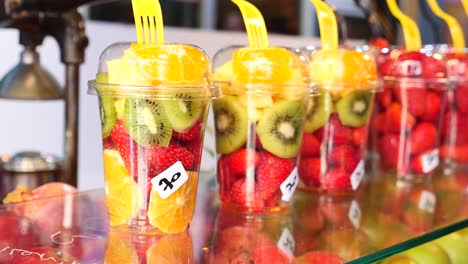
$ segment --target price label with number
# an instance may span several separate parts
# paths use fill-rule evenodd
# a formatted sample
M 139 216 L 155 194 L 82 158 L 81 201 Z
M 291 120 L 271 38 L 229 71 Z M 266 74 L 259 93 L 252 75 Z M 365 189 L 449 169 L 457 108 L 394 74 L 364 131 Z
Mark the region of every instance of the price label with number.
M 435 149 L 430 152 L 422 156 L 422 169 L 424 173 L 428 173 L 434 170 L 439 164 L 439 150 L 437 149 Z
M 430 213 L 432 213 L 435 211 L 436 203 L 436 197 L 433 192 L 427 191 L 422 191 L 421 194 L 419 201 L 419 205 L 418 205 L 420 209 Z
M 297 167 L 295 167 L 288 177 L 285 180 L 280 186 L 280 187 L 282 194 L 281 200 L 285 201 L 289 201 L 294 193 L 299 181 L 298 173 L 297 171 Z
M 351 203 L 351 205 L 348 213 L 348 217 L 351 222 L 356 229 L 359 229 L 362 215 L 360 207 L 357 201 L 353 200 Z
M 365 172 L 364 161 L 365 160 L 361 160 L 356 167 L 351 176 L 351 186 L 353 190 L 356 190 L 359 186 L 361 182 L 364 177 Z
M 171 195 L 181 187 L 188 179 L 188 175 L 180 161 L 178 161 L 164 171 L 162 172 L 151 180 L 152 185 L 154 190 L 159 194 L 162 199 L 165 199 Z
M 278 239 L 277 247 L 288 256 L 292 256 L 294 251 L 295 246 L 295 242 L 293 237 L 289 229 L 288 228 L 284 228 L 279 240 Z

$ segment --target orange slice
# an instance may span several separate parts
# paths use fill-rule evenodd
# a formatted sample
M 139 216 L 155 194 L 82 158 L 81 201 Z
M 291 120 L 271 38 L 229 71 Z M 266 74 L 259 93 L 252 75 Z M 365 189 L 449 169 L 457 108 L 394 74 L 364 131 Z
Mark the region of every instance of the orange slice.
M 193 247 L 192 242 L 190 235 L 185 232 L 180 234 L 166 236 L 151 246 L 147 251 L 147 264 L 162 264 L 185 263 L 194 263 L 193 251 Z
M 109 233 L 107 246 L 104 257 L 104 263 L 139 263 L 137 254 L 135 249 L 131 243 L 113 233 Z
M 275 85 L 298 84 L 304 84 L 304 79 L 302 78 L 302 74 L 297 74 L 297 71 L 301 72 L 301 68 L 303 67 L 303 63 L 299 60 L 295 54 L 290 51 L 283 48 L 274 47 L 258 48 L 250 48 L 252 47 L 239 49 L 233 54 L 233 64 L 232 68 L 233 72 L 233 82 L 256 84 L 271 84 Z
M 133 209 L 137 207 L 136 203 L 138 195 L 138 190 L 136 184 L 126 168 L 122 159 L 118 151 L 109 149 L 105 149 L 103 158 L 104 166 L 105 186 L 106 194 L 106 201 L 110 218 L 110 224 L 113 226 L 126 223 L 131 218 Z
M 165 233 L 171 234 L 183 232 L 187 227 L 192 218 L 194 212 L 196 197 L 198 178 L 198 174 L 195 172 L 188 172 L 188 180 L 175 192 L 165 199 L 162 199 L 153 187 L 151 194 L 148 215 L 150 224 Z
M 153 85 L 164 84 L 205 84 L 209 66 L 209 59 L 205 53 L 199 49 L 193 46 L 183 45 L 178 45 L 138 44 L 134 44 L 125 54 L 124 58 L 135 61 L 138 69 L 142 77 L 150 81 Z
M 347 88 L 351 89 L 356 88 L 369 88 L 372 86 L 368 82 L 376 82 L 377 78 L 377 72 L 375 62 L 371 56 L 356 51 L 341 49 L 334 50 L 328 49 L 323 49 L 315 52 L 310 63 L 310 81 L 326 85 L 329 84 L 332 86 L 326 88 L 334 89 L 335 88 Z

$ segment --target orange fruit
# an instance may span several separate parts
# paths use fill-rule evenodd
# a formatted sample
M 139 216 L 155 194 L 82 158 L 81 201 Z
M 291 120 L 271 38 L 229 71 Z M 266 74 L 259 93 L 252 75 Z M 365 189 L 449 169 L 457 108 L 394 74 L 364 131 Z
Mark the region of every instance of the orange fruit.
M 110 263 L 108 264 L 119 263 L 140 263 L 135 249 L 131 243 L 123 238 L 121 238 L 117 235 L 113 233 L 109 233 L 108 237 L 107 246 L 104 257 L 104 263 Z
M 134 61 L 139 72 L 143 78 L 151 82 L 152 85 L 167 84 L 178 84 L 201 85 L 206 84 L 206 78 L 209 68 L 209 59 L 205 53 L 195 46 L 172 44 L 163 45 L 157 44 L 133 44 L 130 49 L 125 52 L 124 58 Z
M 105 186 L 106 194 L 106 201 L 110 219 L 111 226 L 114 226 L 126 223 L 132 216 L 133 209 L 137 207 L 138 190 L 135 182 L 126 168 L 122 159 L 118 151 L 109 149 L 105 149 L 103 158 L 104 166 Z
M 298 58 L 295 54 L 290 51 L 283 48 L 274 47 L 258 48 L 252 48 L 251 47 L 238 49 L 233 55 L 233 66 L 232 64 L 233 78 L 233 82 L 252 84 L 271 84 L 275 85 L 298 84 L 304 84 L 303 74 L 300 72 L 305 70 L 305 66 Z
M 193 251 L 193 247 L 192 242 L 190 235 L 186 232 L 174 235 L 168 235 L 164 237 L 151 246 L 147 251 L 147 264 L 162 264 L 185 263 L 194 263 Z
M 165 233 L 171 234 L 183 232 L 187 227 L 191 220 L 194 212 L 196 197 L 198 178 L 198 174 L 195 172 L 188 172 L 188 179 L 180 188 L 165 199 L 162 199 L 157 191 L 153 188 L 151 193 L 148 214 L 149 223 L 161 231 Z
M 361 53 L 357 51 L 341 49 L 334 50 L 328 49 L 322 49 L 324 50 L 319 50 L 314 53 L 310 63 L 310 81 L 319 83 L 331 85 L 330 89 L 337 88 L 368 88 L 372 86 L 368 82 L 376 82 L 377 78 L 377 73 L 375 61 L 371 56 Z

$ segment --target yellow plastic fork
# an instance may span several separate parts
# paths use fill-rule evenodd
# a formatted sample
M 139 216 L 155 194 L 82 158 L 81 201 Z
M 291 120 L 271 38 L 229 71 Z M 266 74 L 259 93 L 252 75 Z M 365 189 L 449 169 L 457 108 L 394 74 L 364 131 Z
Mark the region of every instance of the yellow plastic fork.
M 386 0 L 386 1 L 391 13 L 399 20 L 402 27 L 404 37 L 405 41 L 406 49 L 412 51 L 421 49 L 421 37 L 419 29 L 416 23 L 409 17 L 403 13 L 402 13 L 395 0 Z
M 266 26 L 262 15 L 256 7 L 250 3 L 246 1 L 242 0 L 232 0 L 240 9 L 245 24 L 250 46 L 253 47 L 267 47 L 269 44 Z
M 137 35 L 137 40 L 139 44 L 146 43 L 156 43 L 160 44 L 164 43 L 164 39 L 163 22 L 161 8 L 160 4 L 158 0 L 132 0 L 132 5 L 135 22 L 135 26 Z
M 461 1 L 466 15 L 468 16 L 468 0 L 463 0 Z
M 427 0 L 427 2 L 434 14 L 446 22 L 448 26 L 455 50 L 463 50 L 465 47 L 464 33 L 463 32 L 460 25 L 456 19 L 442 10 L 436 0 Z
M 323 49 L 337 49 L 339 44 L 338 35 L 338 31 L 337 20 L 333 9 L 326 3 L 321 0 L 311 0 L 317 11 L 317 16 L 319 24 L 320 34 L 322 46 Z

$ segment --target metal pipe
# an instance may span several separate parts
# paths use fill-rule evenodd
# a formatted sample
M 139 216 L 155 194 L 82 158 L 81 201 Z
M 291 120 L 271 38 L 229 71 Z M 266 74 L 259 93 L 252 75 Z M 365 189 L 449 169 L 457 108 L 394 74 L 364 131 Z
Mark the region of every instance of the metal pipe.
M 78 130 L 79 108 L 79 64 L 66 64 L 65 67 L 65 90 L 64 88 L 65 96 L 65 123 L 64 146 L 64 156 L 63 181 L 72 184 L 73 186 L 77 186 L 77 177 L 78 161 L 77 157 L 78 149 Z

